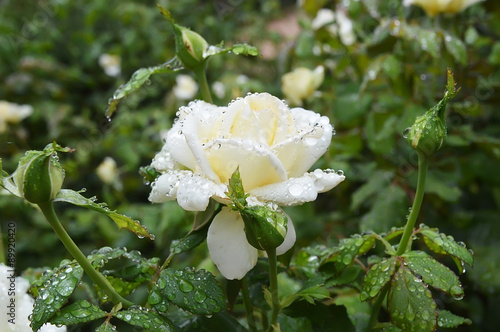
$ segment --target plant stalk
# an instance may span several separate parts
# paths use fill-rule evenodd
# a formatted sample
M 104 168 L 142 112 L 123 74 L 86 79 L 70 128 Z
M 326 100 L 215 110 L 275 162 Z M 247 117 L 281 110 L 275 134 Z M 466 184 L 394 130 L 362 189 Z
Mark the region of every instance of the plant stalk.
M 127 308 L 133 305 L 133 303 L 125 299 L 117 293 L 107 279 L 97 271 L 94 268 L 66 231 L 59 220 L 54 210 L 52 201 L 44 203 L 39 203 L 38 205 L 47 220 L 61 241 L 72 256 L 80 265 L 86 273 L 93 281 L 98 286 L 103 290 L 105 294 L 109 296 L 110 300 L 115 304 L 122 303 L 123 307 Z
M 423 154 L 417 151 L 418 155 L 418 179 L 416 192 L 412 208 L 407 221 L 404 232 L 401 238 L 396 254 L 397 257 L 405 253 L 411 240 L 414 228 L 421 206 L 423 199 L 424 194 L 426 177 L 429 163 L 429 158 Z
M 268 332 L 272 332 L 277 324 L 277 320 L 280 309 L 280 304 L 278 294 L 277 268 L 277 258 L 276 249 L 272 249 L 267 251 L 268 258 L 269 262 L 269 269 L 270 289 L 272 297 L 272 315 L 271 322 L 269 326 Z
M 193 71 L 197 79 L 204 101 L 213 104 L 213 102 L 212 97 L 210 92 L 206 75 L 206 66 L 205 64 L 204 64 L 197 69 Z
M 251 302 L 249 291 L 248 284 L 246 277 L 245 276 L 242 280 L 242 295 L 246 313 L 247 313 L 247 321 L 251 332 L 257 332 L 258 330 L 257 329 L 255 317 L 252 303 Z

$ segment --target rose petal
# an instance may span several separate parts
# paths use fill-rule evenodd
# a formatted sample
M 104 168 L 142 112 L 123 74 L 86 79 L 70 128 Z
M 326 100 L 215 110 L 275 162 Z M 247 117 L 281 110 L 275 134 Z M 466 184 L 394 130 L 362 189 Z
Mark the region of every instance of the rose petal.
M 208 159 L 212 168 L 222 183 L 227 183 L 229 179 L 238 166 L 243 184 L 246 191 L 269 184 L 284 181 L 287 177 L 286 171 L 280 160 L 264 145 L 257 145 L 252 141 L 237 139 L 217 139 L 206 145 Z
M 345 176 L 330 170 L 324 171 L 320 169 L 316 169 L 314 172 L 306 173 L 301 177 L 291 178 L 285 181 L 268 185 L 250 190 L 249 193 L 264 201 L 270 201 L 283 206 L 289 206 L 302 204 L 316 199 L 318 193 L 325 192 L 333 188 L 345 179 Z
M 241 279 L 255 266 L 258 256 L 258 251 L 248 243 L 244 230 L 244 223 L 239 213 L 227 207 L 223 207 L 221 211 L 217 214 L 208 230 L 207 243 L 211 258 L 214 262 L 223 276 L 227 279 Z
M 300 176 L 310 168 L 327 150 L 330 144 L 333 130 L 328 118 L 313 112 L 299 108 L 295 108 L 290 111 L 295 121 L 296 133 L 295 135 L 271 147 L 283 164 L 287 171 L 289 177 L 295 177 Z
M 177 198 L 178 204 L 184 209 L 188 211 L 204 211 L 208 204 L 210 197 L 214 196 L 224 196 L 227 189 L 224 185 L 215 183 L 203 177 L 194 174 L 190 171 L 173 171 L 159 176 L 152 186 L 152 190 L 148 199 L 154 203 L 159 203 L 169 201 Z
M 295 229 L 293 223 L 291 219 L 287 214 L 286 216 L 288 217 L 287 232 L 284 241 L 281 245 L 276 248 L 276 253 L 277 255 L 281 255 L 285 253 L 291 248 L 292 248 L 295 243 L 296 239 L 296 234 Z

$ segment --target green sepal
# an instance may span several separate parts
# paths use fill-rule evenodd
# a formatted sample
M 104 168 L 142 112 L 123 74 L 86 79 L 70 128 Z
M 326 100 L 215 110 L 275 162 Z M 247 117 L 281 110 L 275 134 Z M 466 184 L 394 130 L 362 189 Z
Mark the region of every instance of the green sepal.
M 245 226 L 244 228 L 247 240 L 254 247 L 259 250 L 273 250 L 283 243 L 287 233 L 287 228 L 288 218 L 280 208 L 267 205 L 263 206 L 253 206 L 240 211 Z

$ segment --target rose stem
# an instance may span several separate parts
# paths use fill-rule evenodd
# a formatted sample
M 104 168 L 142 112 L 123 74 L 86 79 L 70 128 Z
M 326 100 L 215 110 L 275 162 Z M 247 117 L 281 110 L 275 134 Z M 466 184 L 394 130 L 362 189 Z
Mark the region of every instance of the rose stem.
M 246 277 L 245 276 L 242 280 L 242 295 L 245 308 L 245 309 L 247 313 L 247 320 L 249 327 L 252 332 L 256 332 L 257 331 L 255 318 L 254 313 L 253 306 L 251 302 L 249 291 L 248 284 Z
M 268 330 L 269 332 L 273 331 L 273 326 L 276 326 L 277 322 L 278 315 L 280 310 L 280 304 L 278 294 L 277 270 L 277 258 L 276 249 L 270 249 L 272 250 L 267 250 L 267 252 L 269 263 L 269 269 L 270 289 L 272 297 L 272 316 L 271 323 Z
M 199 68 L 195 70 L 194 69 L 194 73 L 200 86 L 200 88 L 204 101 L 208 102 L 209 103 L 213 103 L 212 97 L 209 88 L 206 75 L 206 66 L 204 65 Z
M 117 293 L 107 279 L 103 275 L 96 271 L 66 231 L 58 219 L 53 207 L 52 201 L 44 203 L 39 203 L 38 205 L 47 220 L 61 241 L 73 257 L 80 265 L 97 286 L 98 285 L 111 300 L 114 304 L 122 303 L 123 307 L 127 308 L 133 305 L 133 303 L 125 299 Z

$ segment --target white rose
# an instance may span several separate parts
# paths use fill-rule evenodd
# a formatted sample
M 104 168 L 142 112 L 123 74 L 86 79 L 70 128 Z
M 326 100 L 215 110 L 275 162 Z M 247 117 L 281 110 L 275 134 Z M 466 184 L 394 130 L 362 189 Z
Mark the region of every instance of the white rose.
M 324 69 L 322 66 L 318 66 L 314 71 L 307 68 L 301 67 L 297 68 L 291 72 L 287 73 L 282 76 L 282 90 L 285 97 L 289 102 L 295 105 L 302 105 L 303 101 L 312 95 L 322 83 L 324 79 Z
M 325 26 L 327 31 L 329 31 L 332 36 L 339 36 L 340 40 L 344 45 L 349 46 L 353 44 L 356 40 L 356 36 L 353 29 L 353 23 L 350 19 L 346 14 L 344 10 L 336 10 L 335 12 L 330 9 L 324 8 L 317 11 L 316 16 L 311 23 L 312 30 L 317 30 Z
M 198 90 L 198 86 L 195 80 L 191 76 L 187 75 L 178 75 L 176 78 L 176 85 L 173 90 L 174 94 L 178 99 L 185 100 L 191 100 L 196 94 Z
M 225 107 L 218 107 L 202 101 L 191 102 L 188 107 L 182 107 L 178 113 L 178 118 L 168 133 L 164 147 L 155 157 L 151 165 L 161 174 L 152 185 L 150 201 L 158 203 L 176 199 L 181 208 L 191 211 L 205 211 L 211 197 L 224 204 L 231 204 L 226 194 L 228 181 L 235 170 L 239 168 L 245 192 L 249 194 L 249 204 L 262 204 L 269 201 L 284 206 L 296 205 L 315 200 L 318 193 L 330 190 L 346 178 L 342 175 L 330 170 L 325 171 L 318 169 L 310 173 L 306 171 L 328 150 L 333 130 L 327 117 L 301 108 L 290 109 L 281 100 L 266 93 L 260 93 L 238 99 Z M 214 219 L 209 229 L 207 241 L 212 259 L 227 279 L 241 279 L 256 263 L 258 252 L 246 240 L 243 222 L 239 213 L 225 207 Z M 290 220 L 286 238 L 283 244 L 277 248 L 278 253 L 285 253 L 295 243 L 295 231 Z
M 404 0 L 404 6 L 417 5 L 424 9 L 427 14 L 432 17 L 438 14 L 443 13 L 457 13 L 463 10 L 476 3 L 483 1 L 484 0 Z
M 3 332 L 31 332 L 30 322 L 28 318 L 32 313 L 33 310 L 34 300 L 27 292 L 29 287 L 29 282 L 25 279 L 21 277 L 15 277 L 14 286 L 12 288 L 11 280 L 13 273 L 13 269 L 0 262 L 0 324 Z M 66 327 L 59 327 L 49 324 L 45 324 L 37 332 L 66 332 Z M 11 310 L 6 306 L 11 303 L 11 299 L 15 299 L 15 319 L 10 321 L 8 320 L 12 318 L 9 314 Z M 15 292 L 15 296 L 9 296 L 9 291 L 12 290 Z
M 101 67 L 108 76 L 115 77 L 119 76 L 121 72 L 121 58 L 117 55 L 103 54 L 99 57 L 98 62 Z
M 12 123 L 14 124 L 19 122 L 33 113 L 33 108 L 29 105 L 20 105 L 12 103 L 5 101 L 0 101 L 0 133 L 1 133 L 7 130 L 7 123 Z

